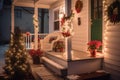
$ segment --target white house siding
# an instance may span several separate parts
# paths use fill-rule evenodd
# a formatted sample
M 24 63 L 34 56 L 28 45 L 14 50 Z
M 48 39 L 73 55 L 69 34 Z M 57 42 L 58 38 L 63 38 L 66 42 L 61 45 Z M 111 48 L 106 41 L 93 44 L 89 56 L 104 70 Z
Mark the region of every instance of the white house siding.
M 59 9 L 61 6 L 65 6 L 65 0 L 58 0 L 58 1 L 50 6 L 49 13 L 49 33 L 53 32 L 54 30 L 54 11 L 55 9 Z
M 71 0 L 72 2 L 72 10 L 75 12 L 75 16 L 73 20 L 73 25 L 75 34 L 74 35 L 72 38 L 72 49 L 76 50 L 83 51 L 87 52 L 87 42 L 88 42 L 90 38 L 89 39 L 90 35 L 90 24 L 89 26 L 90 18 L 90 11 L 89 13 L 90 9 L 90 0 L 83 0 L 83 7 L 81 12 L 80 13 L 76 13 L 75 8 L 75 2 L 78 0 Z M 54 21 L 53 23 L 54 19 L 54 15 L 53 14 L 54 10 L 65 4 L 65 0 L 61 0 L 63 1 L 59 0 L 61 1 L 57 2 L 51 6 L 50 10 L 49 11 L 49 31 L 50 33 L 54 31 Z M 81 20 L 81 25 L 78 25 L 77 20 L 79 16 Z
M 72 9 L 75 13 L 75 16 L 73 22 L 74 32 L 75 32 L 73 37 L 72 40 L 72 48 L 75 50 L 83 51 L 86 52 L 87 50 L 87 43 L 89 40 L 90 35 L 89 37 L 90 34 L 89 33 L 90 28 L 89 30 L 90 26 L 89 24 L 90 20 L 89 22 L 90 18 L 89 19 L 90 15 L 90 11 L 89 13 L 90 7 L 89 3 L 90 5 L 90 0 L 82 0 L 83 2 L 83 7 L 81 12 L 80 13 L 76 13 L 75 8 L 75 4 L 77 0 L 72 0 Z M 80 17 L 81 21 L 81 25 L 78 25 L 78 22 L 77 24 L 78 20 L 77 21 L 78 17 Z
M 112 80 L 118 80 L 120 77 L 120 23 L 118 24 L 114 24 L 116 25 L 112 24 L 113 25 L 110 24 L 107 26 L 105 27 L 107 27 L 106 30 L 104 38 L 104 45 L 105 43 L 104 47 L 105 45 L 104 54 L 105 54 L 104 57 L 105 57 L 104 62 L 105 62 L 104 67 L 105 70 L 111 73 L 111 74 L 114 79 Z
M 119 80 L 120 78 L 120 22 L 115 24 L 108 22 L 110 21 L 105 21 L 105 15 L 106 17 L 105 12 L 104 10 L 104 17 L 103 15 L 104 21 L 104 27 L 103 25 L 104 31 L 103 36 L 104 40 L 103 38 L 104 48 L 103 50 L 104 54 L 104 69 L 109 72 L 110 72 L 112 79 L 113 80 Z M 106 2 L 108 5 L 112 3 L 114 0 L 108 1 L 110 0 L 106 0 Z

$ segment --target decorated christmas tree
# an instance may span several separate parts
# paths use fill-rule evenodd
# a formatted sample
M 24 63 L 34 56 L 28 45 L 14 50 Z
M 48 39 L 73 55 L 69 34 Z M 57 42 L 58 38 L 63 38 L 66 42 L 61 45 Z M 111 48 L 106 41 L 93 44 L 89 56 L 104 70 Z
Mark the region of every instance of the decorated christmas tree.
M 12 33 L 11 37 L 11 41 L 9 47 L 10 48 L 6 51 L 5 56 L 5 64 L 4 68 L 5 72 L 9 77 L 10 78 L 12 78 L 16 80 L 17 77 L 17 80 L 24 80 L 24 79 L 26 75 L 26 74 L 30 73 L 27 71 L 29 70 L 29 66 L 27 60 L 27 56 L 24 42 L 24 38 L 22 33 L 20 29 L 17 27 L 16 26 L 15 31 L 16 32 Z

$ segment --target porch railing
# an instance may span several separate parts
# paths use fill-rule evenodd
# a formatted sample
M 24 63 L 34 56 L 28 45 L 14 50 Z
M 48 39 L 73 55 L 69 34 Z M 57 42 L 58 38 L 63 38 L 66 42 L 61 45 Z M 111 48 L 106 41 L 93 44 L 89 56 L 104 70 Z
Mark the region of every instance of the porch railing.
M 25 43 L 26 49 L 33 49 L 34 47 L 34 33 L 30 33 L 29 35 L 25 35 Z M 44 37 L 49 33 L 41 33 L 43 34 L 38 34 L 38 40 L 43 39 L 44 39 Z

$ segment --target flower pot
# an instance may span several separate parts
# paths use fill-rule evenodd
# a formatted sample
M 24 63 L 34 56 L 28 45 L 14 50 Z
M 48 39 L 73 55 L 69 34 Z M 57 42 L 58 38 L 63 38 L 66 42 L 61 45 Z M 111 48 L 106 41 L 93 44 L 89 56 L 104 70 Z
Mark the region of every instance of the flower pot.
M 92 49 L 88 50 L 90 51 L 90 56 L 92 57 L 96 57 L 96 49 Z
M 60 48 L 60 52 L 64 52 L 64 48 Z
M 32 56 L 33 62 L 33 64 L 40 64 L 40 57 L 38 56 Z

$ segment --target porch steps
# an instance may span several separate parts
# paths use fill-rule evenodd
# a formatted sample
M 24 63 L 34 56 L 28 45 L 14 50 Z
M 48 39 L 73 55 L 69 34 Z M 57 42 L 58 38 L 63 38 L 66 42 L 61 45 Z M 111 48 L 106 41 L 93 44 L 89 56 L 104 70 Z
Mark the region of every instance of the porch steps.
M 42 57 L 42 61 L 44 65 L 53 71 L 58 75 L 65 76 L 67 75 L 67 68 L 59 63 L 60 60 L 58 60 L 57 64 L 55 60 L 57 59 L 53 59 L 46 57 Z
M 110 80 L 110 74 L 109 73 L 104 71 L 103 72 L 99 72 L 95 71 L 97 72 L 87 73 L 77 75 L 80 77 L 77 79 L 72 79 L 66 78 L 69 76 L 63 77 L 57 75 L 49 69 L 44 66 L 45 65 L 40 64 L 40 65 L 35 66 L 37 65 L 33 65 L 32 69 L 33 67 L 33 71 L 34 75 L 33 75 L 35 79 L 36 80 Z
M 47 52 L 45 56 L 47 58 L 53 61 L 58 63 L 58 64 L 67 68 L 67 61 L 63 59 L 60 57 L 58 56 L 61 56 L 62 53 L 52 53 L 52 54 L 48 52 Z

